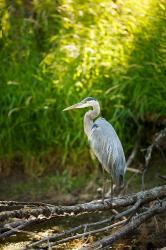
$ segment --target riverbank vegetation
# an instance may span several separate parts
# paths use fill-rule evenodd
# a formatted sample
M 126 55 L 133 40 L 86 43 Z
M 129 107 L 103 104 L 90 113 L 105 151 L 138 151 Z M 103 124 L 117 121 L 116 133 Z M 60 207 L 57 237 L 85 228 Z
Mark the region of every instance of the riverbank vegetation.
M 62 112 L 65 107 L 79 101 L 88 96 L 92 96 L 100 101 L 102 108 L 102 115 L 115 127 L 124 146 L 126 156 L 131 151 L 136 139 L 136 133 L 140 126 L 148 130 L 157 131 L 163 128 L 165 120 L 166 102 L 166 83 L 165 79 L 166 65 L 166 25 L 165 14 L 166 6 L 164 0 L 132 1 L 128 0 L 122 1 L 95 1 L 89 0 L 83 1 L 51 0 L 43 1 L 6 1 L 0 0 L 1 25 L 0 38 L 0 73 L 1 77 L 0 104 L 0 143 L 1 173 L 8 175 L 13 168 L 20 168 L 29 176 L 39 175 L 53 170 L 57 171 L 67 169 L 68 173 L 76 174 L 80 172 L 85 173 L 91 171 L 95 164 L 91 159 L 86 139 L 83 133 L 82 119 L 84 111 L 78 112 L 74 111 L 67 114 Z

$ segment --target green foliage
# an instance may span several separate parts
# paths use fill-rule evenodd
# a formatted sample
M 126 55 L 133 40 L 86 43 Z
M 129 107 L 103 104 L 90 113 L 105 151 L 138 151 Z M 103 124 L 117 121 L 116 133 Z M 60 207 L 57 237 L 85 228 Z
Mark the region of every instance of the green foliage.
M 86 139 L 83 135 L 82 124 L 82 117 L 85 111 L 75 111 L 67 113 L 61 112 L 65 107 L 79 101 L 87 96 L 96 97 L 102 105 L 102 115 L 110 121 L 117 130 L 123 142 L 126 152 L 133 143 L 135 133 L 140 120 L 144 120 L 151 113 L 158 116 L 165 114 L 166 106 L 166 83 L 165 79 L 166 65 L 166 29 L 165 14 L 166 6 L 164 0 L 150 0 L 146 1 L 126 0 L 111 1 L 107 0 L 101 1 L 97 0 L 75 1 L 59 0 L 35 1 L 0 1 L 0 6 L 1 25 L 0 40 L 1 51 L 0 56 L 1 64 L 0 69 L 1 79 L 0 104 L 1 108 L 0 115 L 0 124 L 1 128 L 0 139 L 1 144 L 0 151 L 1 159 L 5 156 L 14 156 L 19 155 L 23 160 L 36 158 L 39 163 L 39 172 L 47 166 L 42 157 L 54 151 L 61 164 L 67 164 L 69 168 L 73 165 L 80 166 L 87 166 L 91 164 L 86 161 L 89 157 L 88 148 L 85 147 Z

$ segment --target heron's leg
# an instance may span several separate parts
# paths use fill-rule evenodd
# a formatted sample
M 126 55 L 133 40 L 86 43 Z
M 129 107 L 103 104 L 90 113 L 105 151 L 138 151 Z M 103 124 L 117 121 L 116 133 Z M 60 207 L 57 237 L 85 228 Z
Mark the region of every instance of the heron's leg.
M 105 192 L 105 172 L 103 167 L 102 166 L 103 174 L 103 182 L 102 195 L 102 201 L 104 204 Z
M 114 190 L 113 187 L 113 180 L 111 176 L 111 199 L 113 199 Z
M 110 180 L 109 181 L 110 185 L 109 190 L 106 194 L 106 197 L 109 198 L 113 198 L 113 197 L 115 193 L 115 187 L 114 186 L 112 177 L 110 175 Z

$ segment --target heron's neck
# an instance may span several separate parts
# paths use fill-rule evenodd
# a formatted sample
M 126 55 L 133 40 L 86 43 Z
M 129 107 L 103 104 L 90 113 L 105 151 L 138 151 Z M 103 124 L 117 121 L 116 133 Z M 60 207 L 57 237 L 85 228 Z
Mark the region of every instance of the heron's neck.
M 93 105 L 92 104 L 93 109 L 88 111 L 88 112 L 85 113 L 84 120 L 84 131 L 87 136 L 88 138 L 91 132 L 91 129 L 93 125 L 93 119 L 95 119 L 100 113 L 100 107 L 98 102 L 96 100 Z

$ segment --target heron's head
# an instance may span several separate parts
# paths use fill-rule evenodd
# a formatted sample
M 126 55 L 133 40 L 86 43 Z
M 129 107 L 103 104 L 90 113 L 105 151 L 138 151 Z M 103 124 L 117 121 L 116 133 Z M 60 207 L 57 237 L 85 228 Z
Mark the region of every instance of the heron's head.
M 88 97 L 84 99 L 80 102 L 68 107 L 63 110 L 64 111 L 70 110 L 73 109 L 78 109 L 88 107 L 94 106 L 94 105 L 97 101 L 97 100 L 91 97 Z

